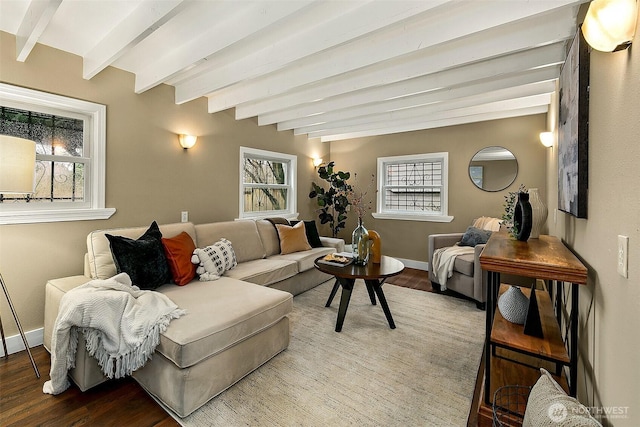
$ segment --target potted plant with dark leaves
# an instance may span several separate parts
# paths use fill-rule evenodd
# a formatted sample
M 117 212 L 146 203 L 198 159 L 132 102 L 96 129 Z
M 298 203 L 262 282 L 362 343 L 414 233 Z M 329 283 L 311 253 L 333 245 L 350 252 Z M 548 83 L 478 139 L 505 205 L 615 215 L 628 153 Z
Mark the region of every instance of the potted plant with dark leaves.
M 312 190 L 309 195 L 310 198 L 315 198 L 319 207 L 318 211 L 321 224 L 328 224 L 331 229 L 331 236 L 336 238 L 340 230 L 344 228 L 347 217 L 346 213 L 350 204 L 347 194 L 351 191 L 351 187 L 347 182 L 350 177 L 350 172 L 334 171 L 334 162 L 318 166 L 318 176 L 328 184 L 327 189 L 312 181 Z

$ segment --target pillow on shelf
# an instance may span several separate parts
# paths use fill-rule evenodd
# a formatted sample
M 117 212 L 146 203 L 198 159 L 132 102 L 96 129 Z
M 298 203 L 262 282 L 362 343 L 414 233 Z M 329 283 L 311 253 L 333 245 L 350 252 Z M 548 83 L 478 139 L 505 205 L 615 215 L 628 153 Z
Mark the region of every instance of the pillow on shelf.
M 541 376 L 533 387 L 529 395 L 523 421 L 523 427 L 543 427 L 582 426 L 580 427 L 598 426 L 602 427 L 600 423 L 591 416 L 587 408 L 574 398 L 567 395 L 560 385 L 559 385 L 547 370 L 540 368 Z
M 323 245 L 320 239 L 319 232 L 318 232 L 315 220 L 311 220 L 307 221 L 303 221 L 305 226 L 305 232 L 309 245 L 314 248 L 318 247 L 322 247 Z M 291 225 L 296 225 L 299 221 L 291 221 Z
M 461 241 L 459 242 L 459 246 L 469 246 L 474 247 L 478 244 L 486 244 L 492 233 L 491 231 L 484 230 L 471 226 L 469 226 L 462 237 Z
M 171 275 L 161 240 L 162 235 L 155 220 L 146 232 L 136 240 L 121 236 L 105 234 L 109 242 L 117 273 L 126 273 L 130 276 L 132 283 L 142 289 L 154 289 L 171 281 Z
M 194 249 L 191 261 L 194 264 L 198 264 L 196 271 L 200 276 L 199 281 L 210 281 L 219 279 L 224 273 L 224 272 L 233 268 L 237 265 L 237 259 L 231 243 L 228 239 L 223 238 L 212 245 L 201 249 L 200 248 Z
M 280 241 L 281 253 L 282 255 L 312 249 L 307 239 L 306 235 L 304 222 L 299 222 L 294 226 L 276 224 L 276 227 Z
M 189 234 L 183 231 L 176 236 L 169 238 L 161 238 L 165 254 L 171 273 L 174 282 L 179 286 L 183 286 L 189 283 L 196 275 L 196 265 L 191 262 L 191 258 L 193 253 L 196 248 L 193 240 Z

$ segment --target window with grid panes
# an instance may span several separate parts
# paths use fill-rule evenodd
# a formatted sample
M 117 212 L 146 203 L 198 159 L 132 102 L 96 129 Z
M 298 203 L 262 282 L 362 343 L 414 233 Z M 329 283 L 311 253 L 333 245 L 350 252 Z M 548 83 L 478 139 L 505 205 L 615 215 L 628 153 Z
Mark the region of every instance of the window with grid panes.
M 0 134 L 35 140 L 36 147 L 35 190 L 33 194 L 0 194 L 0 223 L 22 223 L 101 219 L 109 218 L 116 209 L 104 209 L 104 157 L 106 108 L 102 105 L 4 84 L 0 84 Z
M 378 158 L 378 196 L 377 211 L 373 217 L 384 219 L 397 219 L 448 222 L 452 220 L 447 211 L 448 199 L 448 153 L 443 152 L 405 156 L 399 156 Z

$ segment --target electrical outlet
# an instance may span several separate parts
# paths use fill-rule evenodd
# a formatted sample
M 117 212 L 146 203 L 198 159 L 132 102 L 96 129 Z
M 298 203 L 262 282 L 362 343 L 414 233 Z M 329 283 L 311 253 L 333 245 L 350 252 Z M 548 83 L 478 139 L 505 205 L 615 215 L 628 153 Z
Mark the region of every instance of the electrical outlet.
M 181 222 L 183 222 L 184 223 L 189 221 L 188 216 L 188 211 L 182 211 L 181 214 Z
M 619 274 L 623 277 L 628 278 L 628 255 L 629 237 L 627 236 L 618 235 L 618 240 L 617 263 L 617 270 Z

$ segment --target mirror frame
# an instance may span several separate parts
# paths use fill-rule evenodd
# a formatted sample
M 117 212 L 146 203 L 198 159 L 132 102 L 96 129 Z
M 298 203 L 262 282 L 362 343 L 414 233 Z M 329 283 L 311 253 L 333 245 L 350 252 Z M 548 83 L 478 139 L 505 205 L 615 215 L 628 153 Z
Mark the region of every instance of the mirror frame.
M 483 191 L 490 192 L 496 192 L 503 191 L 506 189 L 516 181 L 519 171 L 519 166 L 518 161 L 516 157 L 511 150 L 501 146 L 489 146 L 483 148 L 479 150 L 474 154 L 469 162 L 468 167 L 468 175 L 470 180 L 475 187 Z M 507 151 L 512 155 L 515 162 L 516 168 L 513 178 L 507 185 L 502 188 L 494 189 L 488 189 L 480 187 L 474 180 L 472 176 L 471 171 L 472 163 L 478 154 L 485 150 L 489 149 L 492 148 L 500 148 Z

